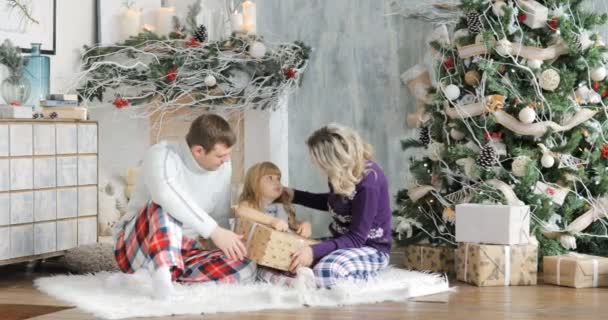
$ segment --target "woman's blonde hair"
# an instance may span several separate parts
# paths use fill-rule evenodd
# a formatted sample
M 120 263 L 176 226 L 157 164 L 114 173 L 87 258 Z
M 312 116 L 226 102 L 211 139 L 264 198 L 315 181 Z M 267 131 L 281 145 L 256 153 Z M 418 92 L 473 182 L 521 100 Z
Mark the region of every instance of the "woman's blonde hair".
M 254 209 L 263 212 L 265 212 L 262 202 L 262 197 L 260 193 L 261 188 L 260 185 L 262 177 L 269 175 L 276 175 L 281 179 L 281 171 L 273 162 L 260 162 L 249 168 L 246 174 L 242 192 L 239 198 L 239 202 L 241 203 L 245 202 Z M 284 194 L 283 194 L 273 202 L 282 204 L 289 218 L 289 223 L 290 227 L 295 224 L 295 209 L 289 200 L 289 196 Z
M 362 180 L 366 170 L 366 162 L 372 158 L 372 147 L 362 139 L 355 131 L 348 127 L 336 123 L 332 123 L 317 130 L 308 138 L 307 143 L 313 161 L 326 173 L 333 188 L 336 193 L 348 196 L 352 195 L 355 190 L 356 184 Z

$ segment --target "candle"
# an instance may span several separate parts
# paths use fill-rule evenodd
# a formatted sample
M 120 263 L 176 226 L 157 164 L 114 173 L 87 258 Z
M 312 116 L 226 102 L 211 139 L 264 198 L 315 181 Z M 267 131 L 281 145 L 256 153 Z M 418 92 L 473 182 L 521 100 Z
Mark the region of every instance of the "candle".
M 235 11 L 231 16 L 231 27 L 233 32 L 242 32 L 243 24 L 243 15 Z
M 157 16 L 156 27 L 157 25 L 158 34 L 162 36 L 168 36 L 172 32 L 173 28 L 173 16 L 175 16 L 175 7 L 162 7 L 158 9 Z
M 249 0 L 247 0 L 242 3 L 243 19 L 243 31 L 249 34 L 255 34 L 257 29 L 256 12 L 256 4 Z
M 128 9 L 123 12 L 121 22 L 122 35 L 124 40 L 128 39 L 130 36 L 138 34 L 140 30 L 141 16 L 141 11 L 134 9 Z

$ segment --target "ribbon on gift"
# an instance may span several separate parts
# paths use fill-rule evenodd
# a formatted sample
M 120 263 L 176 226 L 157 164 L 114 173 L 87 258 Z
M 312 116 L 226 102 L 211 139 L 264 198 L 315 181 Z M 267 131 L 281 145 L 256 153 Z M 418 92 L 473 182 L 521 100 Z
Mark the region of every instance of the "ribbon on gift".
M 588 255 L 580 254 L 571 252 L 565 255 L 557 257 L 556 276 L 556 285 L 560 285 L 561 272 L 560 267 L 562 258 L 566 256 L 569 257 L 579 258 L 594 257 Z M 596 258 L 592 258 L 593 271 L 592 284 L 593 287 L 599 287 L 599 262 Z
M 505 260 L 504 267 L 504 285 L 509 287 L 511 278 L 511 246 L 504 246 L 504 262 Z M 468 274 L 467 276 L 468 270 L 468 261 L 469 243 L 465 243 L 465 248 L 464 271 L 464 282 L 467 282 Z
M 248 236 L 245 244 L 246 248 L 248 248 L 252 240 L 252 239 L 257 227 L 259 226 L 259 223 L 255 222 L 251 222 L 253 223 L 249 230 Z
M 423 251 L 424 247 L 422 246 L 420 246 L 420 261 L 419 268 L 422 268 L 423 266 Z
M 566 44 L 562 43 L 552 45 L 546 48 L 541 48 L 523 45 L 519 43 L 513 43 L 503 38 L 501 46 L 508 52 L 508 54 L 524 58 L 530 60 L 550 60 L 555 59 L 564 54 L 568 53 L 569 50 Z M 480 55 L 484 55 L 488 53 L 488 47 L 482 43 L 478 43 L 474 44 L 457 47 L 460 59 L 464 59 Z

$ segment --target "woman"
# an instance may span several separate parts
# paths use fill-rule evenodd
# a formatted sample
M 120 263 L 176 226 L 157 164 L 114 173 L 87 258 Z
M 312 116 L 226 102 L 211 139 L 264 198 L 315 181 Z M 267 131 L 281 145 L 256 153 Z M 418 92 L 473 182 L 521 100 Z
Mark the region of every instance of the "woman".
M 329 179 L 329 193 L 316 194 L 285 188 L 294 203 L 318 210 L 327 211 L 332 215 L 333 220 L 329 228 L 333 237 L 312 246 L 304 247 L 294 254 L 290 269 L 293 273 L 300 267 L 313 267 L 316 284 L 322 287 L 331 287 L 340 279 L 367 279 L 388 265 L 391 242 L 391 223 L 392 217 L 387 180 L 381 167 L 373 161 L 371 147 L 361 139 L 359 135 L 350 128 L 337 124 L 330 124 L 316 131 L 308 138 L 307 143 L 312 161 Z

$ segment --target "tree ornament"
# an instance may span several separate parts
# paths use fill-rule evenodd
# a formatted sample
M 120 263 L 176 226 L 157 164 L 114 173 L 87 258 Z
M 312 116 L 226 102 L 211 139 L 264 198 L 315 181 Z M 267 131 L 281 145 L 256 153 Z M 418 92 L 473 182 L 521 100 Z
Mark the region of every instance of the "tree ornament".
M 114 104 L 116 108 L 121 109 L 129 105 L 130 104 L 129 100 L 120 98 L 120 97 L 115 98 L 115 99 L 113 103 Z
M 493 146 L 489 143 L 483 147 L 479 156 L 477 160 L 477 164 L 484 168 L 489 168 L 494 166 L 499 163 L 498 156 L 495 149 L 494 150 Z
M 556 29 L 559 27 L 560 21 L 559 17 L 555 16 L 551 19 L 551 20 L 548 25 L 551 30 L 555 32 L 559 30 Z
M 517 15 L 517 20 L 521 23 L 525 22 L 527 17 L 526 13 L 521 13 Z
M 465 75 L 465 83 L 469 85 L 474 87 L 480 84 L 481 77 L 478 71 L 474 70 L 469 70 L 471 71 L 467 71 Z
M 533 123 L 535 121 L 537 114 L 536 116 L 536 112 L 531 106 L 527 106 L 520 110 L 520 111 L 518 115 L 519 120 L 524 123 L 529 124 Z
M 191 38 L 187 43 L 186 41 L 186 46 L 190 48 L 196 48 L 201 46 L 201 43 L 196 40 L 195 38 Z
M 292 69 L 291 67 L 284 70 L 283 73 L 286 79 L 292 79 L 296 77 L 297 73 L 297 72 L 293 67 Z
M 588 102 L 592 104 L 596 104 L 601 103 L 602 99 L 602 96 L 598 93 L 596 91 L 592 91 L 589 93 Z
M 174 68 L 169 69 L 165 75 L 165 77 L 168 81 L 172 82 L 176 80 L 177 78 L 177 68 L 173 67 Z
M 599 82 L 594 82 L 592 85 L 592 89 L 595 90 L 599 89 L 601 85 Z
M 608 145 L 603 145 L 601 151 L 601 155 L 602 159 L 607 159 L 608 157 Z
M 445 60 L 443 64 L 445 69 L 449 71 L 450 70 L 454 68 L 455 64 L 454 59 L 451 57 Z
M 585 104 L 589 100 L 590 90 L 587 86 L 580 86 L 575 92 L 575 96 L 577 103 L 581 104 Z
M 547 153 L 544 153 L 541 159 L 541 165 L 546 168 L 552 168 L 555 163 L 555 159 L 549 152 L 545 152 Z
M 214 87 L 217 83 L 217 82 L 216 78 L 212 75 L 208 75 L 204 78 L 204 82 L 207 87 Z
M 513 45 L 512 44 L 508 39 L 505 38 L 498 41 L 495 48 L 496 52 L 501 56 L 505 57 L 510 55 L 513 49 Z
M 541 73 L 539 80 L 541 88 L 548 91 L 554 91 L 559 86 L 560 80 L 560 76 L 558 72 L 556 70 L 552 69 L 547 69 Z
M 503 1 L 500 0 L 495 2 L 492 5 L 492 12 L 498 17 L 503 17 L 505 13 L 504 13 L 503 9 L 506 5 L 507 4 Z
M 451 128 L 450 133 L 450 135 L 454 140 L 459 141 L 463 139 L 464 139 L 465 135 L 466 134 L 460 131 L 455 128 Z
M 528 164 L 531 160 L 529 157 L 525 156 L 517 156 L 513 161 L 511 165 L 511 171 L 515 177 L 524 177 L 526 173 L 526 168 Z
M 594 81 L 602 81 L 606 78 L 607 74 L 606 68 L 604 66 L 600 66 L 600 67 L 594 69 L 591 73 L 591 79 Z
M 205 42 L 207 39 L 208 34 L 207 33 L 207 29 L 204 25 L 200 25 L 194 32 L 194 39 L 201 43 Z
M 420 130 L 419 136 L 419 140 L 422 144 L 426 146 L 430 143 L 431 139 L 430 135 L 430 131 L 428 127 L 422 127 Z
M 461 92 L 459 87 L 453 84 L 451 84 L 446 86 L 445 86 L 443 90 L 445 95 L 447 99 L 451 101 L 455 100 L 459 98 Z
M 472 34 L 477 34 L 481 32 L 483 25 L 482 27 L 482 22 L 480 18 L 480 14 L 479 13 L 475 11 L 470 11 L 472 12 L 467 13 L 467 28 L 469 33 Z
M 543 61 L 542 60 L 538 60 L 532 59 L 527 61 L 527 66 L 531 68 L 532 69 L 540 69 L 543 63 Z
M 249 54 L 254 58 L 263 58 L 266 53 L 266 46 L 262 43 L 258 41 L 255 41 L 249 45 Z

